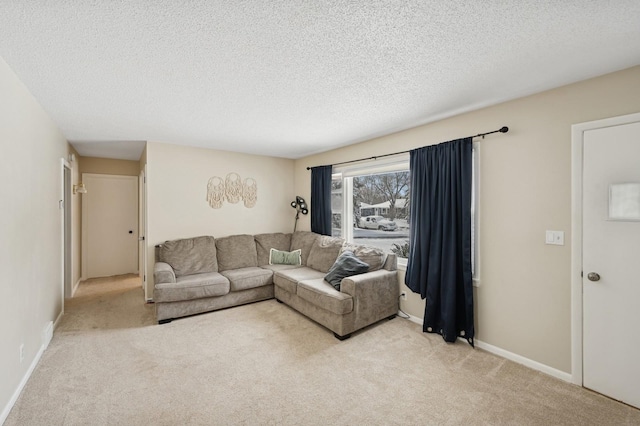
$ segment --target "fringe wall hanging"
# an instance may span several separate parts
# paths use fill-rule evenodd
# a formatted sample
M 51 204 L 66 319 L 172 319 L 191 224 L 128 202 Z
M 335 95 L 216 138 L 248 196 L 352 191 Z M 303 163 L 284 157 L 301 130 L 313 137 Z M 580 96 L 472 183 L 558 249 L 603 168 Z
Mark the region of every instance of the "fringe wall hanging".
M 235 204 L 242 200 L 245 207 L 252 208 L 256 205 L 257 199 L 257 183 L 255 179 L 251 178 L 247 178 L 243 181 L 239 174 L 233 172 L 228 174 L 224 180 L 218 176 L 214 176 L 209 179 L 207 186 L 207 201 L 212 208 L 218 209 L 222 207 L 225 200 L 230 203 Z
M 209 179 L 207 186 L 207 200 L 210 206 L 217 209 L 222 207 L 224 201 L 225 195 L 225 186 L 224 182 L 221 177 L 214 176 Z
M 246 178 L 243 183 L 243 199 L 245 207 L 249 208 L 253 208 L 255 206 L 257 199 L 257 182 L 252 178 Z
M 239 202 L 242 197 L 242 181 L 240 176 L 236 173 L 231 173 L 227 174 L 225 181 L 226 198 L 229 203 L 235 204 Z

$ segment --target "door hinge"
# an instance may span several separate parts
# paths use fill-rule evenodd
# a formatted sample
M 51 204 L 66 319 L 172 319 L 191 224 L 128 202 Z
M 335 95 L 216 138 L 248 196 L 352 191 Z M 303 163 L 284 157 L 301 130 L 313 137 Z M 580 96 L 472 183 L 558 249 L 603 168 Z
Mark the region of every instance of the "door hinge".
M 581 271 L 581 277 L 583 277 L 583 271 Z

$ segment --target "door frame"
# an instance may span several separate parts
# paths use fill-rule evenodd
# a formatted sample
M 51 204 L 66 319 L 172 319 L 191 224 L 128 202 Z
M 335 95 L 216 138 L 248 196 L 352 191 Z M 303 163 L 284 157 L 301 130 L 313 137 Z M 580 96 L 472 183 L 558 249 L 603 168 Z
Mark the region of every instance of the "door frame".
M 73 274 L 72 241 L 72 193 L 71 189 L 72 185 L 72 169 L 70 164 L 65 158 L 61 158 L 61 177 L 60 194 L 59 209 L 61 213 L 61 301 L 61 310 L 60 314 L 64 314 L 64 302 L 66 297 L 71 297 L 73 288 L 72 280 Z
M 142 169 L 141 169 L 139 177 L 139 228 L 138 232 L 139 246 L 139 275 L 141 279 L 142 287 L 145 296 L 145 300 L 148 300 L 146 293 L 147 281 L 147 249 L 146 232 L 147 228 L 146 224 L 147 220 L 146 195 L 146 163 Z
M 571 162 L 572 170 L 572 200 L 571 215 L 572 219 L 571 236 L 571 349 L 571 379 L 572 383 L 583 386 L 583 302 L 582 298 L 583 282 L 582 274 L 583 268 L 582 260 L 583 248 L 582 228 L 583 224 L 583 158 L 584 136 L 585 131 L 640 122 L 640 113 L 631 114 L 576 124 L 572 125 L 572 158 Z

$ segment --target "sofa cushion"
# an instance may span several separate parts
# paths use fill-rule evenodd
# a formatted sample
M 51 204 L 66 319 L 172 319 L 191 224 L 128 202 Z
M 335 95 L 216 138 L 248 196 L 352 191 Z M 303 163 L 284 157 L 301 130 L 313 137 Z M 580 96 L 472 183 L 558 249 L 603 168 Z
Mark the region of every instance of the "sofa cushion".
M 259 234 L 254 236 L 255 240 L 257 252 L 257 258 L 258 266 L 261 266 L 269 264 L 270 249 L 274 248 L 283 251 L 289 251 L 291 244 L 291 234 L 279 233 L 269 233 L 265 234 Z
M 369 270 L 369 265 L 356 257 L 353 252 L 345 251 L 338 257 L 324 278 L 328 282 L 337 290 L 339 291 L 341 282 L 343 278 L 364 273 Z
M 341 249 L 341 253 L 347 251 L 353 252 L 358 259 L 369 265 L 369 272 L 381 269 L 386 261 L 387 255 L 384 250 L 376 247 L 349 243 L 345 243 Z
M 272 278 L 273 272 L 269 270 L 257 267 L 249 267 L 245 268 L 242 268 L 224 271 L 220 273 L 230 281 L 230 291 L 239 291 L 268 285 L 273 283 Z
M 235 235 L 218 239 L 216 241 L 218 268 L 221 271 L 250 267 L 258 267 L 257 258 L 256 244 L 253 236 L 249 235 Z
M 176 283 L 176 276 L 174 271 L 172 267 L 168 264 L 164 262 L 156 262 L 154 266 L 154 283 Z
M 175 283 L 163 283 L 155 285 L 154 294 L 154 302 L 158 303 L 162 302 L 166 302 L 190 300 L 224 295 L 228 293 L 230 289 L 230 283 L 227 278 L 216 272 L 212 272 L 178 277 Z
M 264 265 L 260 266 L 261 268 L 273 271 L 274 273 L 279 271 L 298 268 L 301 266 L 299 265 L 284 265 L 278 264 L 276 265 Z
M 325 236 L 322 236 L 316 240 L 312 246 L 307 261 L 307 266 L 316 270 L 326 273 L 336 261 L 344 242 L 341 238 Z
M 323 279 L 315 279 L 299 281 L 297 289 L 297 295 L 301 298 L 311 303 L 316 306 L 337 314 L 342 315 L 350 313 L 353 309 L 353 300 L 352 296 L 338 291 Z
M 293 233 L 291 237 L 291 241 L 290 252 L 301 248 L 302 265 L 307 265 L 307 261 L 312 247 L 315 242 L 321 235 L 314 233 L 306 231 L 298 231 Z
M 274 273 L 273 281 L 275 285 L 291 293 L 296 294 L 296 288 L 299 281 L 304 280 L 323 278 L 324 274 L 308 267 L 295 267 L 297 268 L 280 270 Z
M 299 249 L 291 252 L 287 251 L 283 251 L 273 248 L 270 250 L 269 265 L 279 264 L 292 265 L 301 265 L 301 250 Z
M 216 252 L 216 243 L 214 237 L 210 236 L 201 236 L 199 237 L 167 241 L 160 246 L 159 251 L 159 261 L 169 264 L 173 269 L 177 277 L 194 274 L 213 272 L 218 272 L 218 266 Z

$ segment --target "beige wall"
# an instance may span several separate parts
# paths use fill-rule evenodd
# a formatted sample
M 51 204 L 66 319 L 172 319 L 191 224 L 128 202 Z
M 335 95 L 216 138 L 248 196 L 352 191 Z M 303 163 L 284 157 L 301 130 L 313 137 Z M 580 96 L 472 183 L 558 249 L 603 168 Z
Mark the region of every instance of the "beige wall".
M 61 312 L 63 299 L 61 250 L 62 242 L 62 214 L 58 203 L 62 195 L 62 158 L 67 158 L 68 146 L 61 132 L 4 61 L 0 57 L 0 139 L 5 160 L 0 170 L 0 181 L 2 205 L 0 209 L 0 269 L 2 276 L 0 287 L 0 396 L 0 424 L 5 419 L 12 399 L 43 345 L 43 332 L 48 323 L 56 320 Z M 24 360 L 20 363 L 19 348 L 24 343 Z
M 632 113 L 640 111 L 640 66 L 505 103 L 366 142 L 298 160 L 295 164 L 295 191 L 309 198 L 311 176 L 305 167 L 337 162 L 410 149 L 509 126 L 509 133 L 489 136 L 481 142 L 480 155 L 480 228 L 481 282 L 475 293 L 477 339 L 567 373 L 571 371 L 570 299 L 571 183 L 571 124 Z M 424 303 L 409 291 L 409 300 L 401 304 L 410 314 L 422 318 Z M 544 245 L 545 230 L 565 230 L 565 246 Z M 302 220 L 302 229 L 309 229 L 309 217 Z
M 180 146 L 154 142 L 148 142 L 146 150 L 147 165 L 148 269 L 148 294 L 152 295 L 154 246 L 166 240 L 206 235 L 220 237 L 238 234 L 253 234 L 271 232 L 292 232 L 294 223 L 295 211 L 289 205 L 295 196 L 293 184 L 293 160 Z M 258 199 L 255 208 L 246 208 L 242 202 L 233 205 L 226 202 L 221 209 L 212 209 L 206 199 L 208 179 L 214 176 L 224 177 L 231 172 L 239 174 L 242 179 L 250 177 L 258 182 Z
M 139 176 L 140 168 L 140 162 L 136 161 L 90 157 L 80 157 L 80 174 L 85 173 L 135 176 Z

